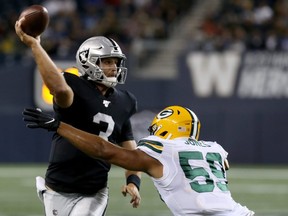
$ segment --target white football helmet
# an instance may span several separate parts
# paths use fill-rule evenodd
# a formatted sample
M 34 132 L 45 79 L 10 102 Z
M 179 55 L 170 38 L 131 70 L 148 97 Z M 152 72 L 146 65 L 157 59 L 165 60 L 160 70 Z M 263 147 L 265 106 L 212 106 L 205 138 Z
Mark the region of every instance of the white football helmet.
M 126 56 L 122 52 L 120 46 L 112 39 L 107 37 L 101 36 L 95 36 L 97 37 L 92 37 L 83 42 L 79 48 L 76 54 L 76 62 L 79 72 L 81 76 L 86 75 L 88 76 L 88 79 L 104 85 L 108 87 L 113 87 L 118 84 L 124 84 L 126 79 L 127 73 L 127 69 L 125 65 Z M 107 77 L 99 66 L 99 62 L 103 59 L 109 57 L 116 57 L 120 59 L 117 66 L 117 73 L 115 77 Z

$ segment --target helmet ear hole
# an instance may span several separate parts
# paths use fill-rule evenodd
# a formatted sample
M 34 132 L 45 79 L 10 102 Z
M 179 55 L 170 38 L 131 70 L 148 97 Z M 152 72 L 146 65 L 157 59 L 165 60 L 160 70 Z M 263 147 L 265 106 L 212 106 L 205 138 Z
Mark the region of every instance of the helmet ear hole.
M 165 131 L 161 133 L 160 132 L 160 136 L 164 136 L 163 137 L 169 132 Z

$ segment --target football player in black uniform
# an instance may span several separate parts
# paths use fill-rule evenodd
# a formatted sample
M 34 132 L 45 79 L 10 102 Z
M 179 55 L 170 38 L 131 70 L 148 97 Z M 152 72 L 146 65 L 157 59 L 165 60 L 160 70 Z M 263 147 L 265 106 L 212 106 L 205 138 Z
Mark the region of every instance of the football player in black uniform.
M 53 106 L 56 118 L 84 131 L 98 135 L 107 140 L 128 149 L 136 149 L 136 143 L 133 137 L 130 118 L 136 111 L 137 107 L 136 99 L 131 93 L 113 88 L 118 84 L 123 84 L 126 78 L 127 70 L 124 64 L 126 58 L 118 44 L 113 39 L 100 36 L 90 38 L 83 42 L 77 51 L 76 58 L 77 68 L 81 76 L 77 76 L 70 73 L 59 73 L 57 67 L 40 44 L 40 37 L 34 38 L 24 33 L 21 28 L 21 20 L 16 22 L 15 27 L 16 32 L 23 43 L 30 47 L 43 80 L 53 96 Z M 44 203 L 46 216 L 96 216 L 105 215 L 108 199 L 107 179 L 110 168 L 110 164 L 102 160 L 93 159 L 69 144 L 68 140 L 55 133 L 52 140 L 52 146 L 48 168 L 46 173 L 45 180 L 41 177 L 36 178 L 37 191 L 40 198 Z M 141 199 L 139 192 L 141 173 L 126 170 L 126 185 L 122 187 L 122 195 L 130 194 L 132 207 L 138 207 Z

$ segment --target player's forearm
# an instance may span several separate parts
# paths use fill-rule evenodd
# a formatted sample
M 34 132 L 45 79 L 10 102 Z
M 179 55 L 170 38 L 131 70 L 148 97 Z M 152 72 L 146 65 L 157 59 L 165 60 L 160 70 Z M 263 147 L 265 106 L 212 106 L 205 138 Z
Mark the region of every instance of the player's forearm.
M 54 96 L 54 92 L 59 91 L 57 89 L 65 87 L 66 83 L 63 76 L 62 75 L 57 67 L 51 59 L 47 53 L 40 44 L 39 42 L 31 44 L 31 49 L 36 63 L 39 70 L 44 83 L 48 88 Z
M 106 161 L 119 166 L 130 169 L 129 161 L 123 161 L 123 157 L 121 155 L 125 154 L 121 148 L 107 141 L 99 136 L 83 131 L 61 121 L 57 131 L 57 133 L 65 138 L 74 146 L 92 158 L 96 158 L 106 160 Z
M 72 104 L 73 100 L 73 92 L 72 90 L 66 82 L 63 75 L 62 75 L 57 67 L 39 43 L 34 43 L 31 47 L 34 56 L 43 81 L 53 96 L 55 101 L 60 107 L 65 108 L 69 107 Z
M 70 141 L 70 143 L 83 152 L 91 157 L 105 159 L 106 155 L 103 151 L 105 147 L 105 145 L 109 145 L 109 143 L 100 137 L 93 135 L 73 127 L 73 126 L 69 125 L 65 123 L 61 122 L 57 130 L 57 133 L 65 138 Z
M 114 164 L 128 170 L 135 170 L 135 171 L 127 171 L 126 174 L 126 178 L 134 174 L 141 177 L 141 172 L 136 171 L 141 169 L 141 162 L 136 162 L 137 157 L 139 160 L 139 155 L 131 153 L 131 150 L 127 150 L 115 145 L 96 135 L 94 135 L 78 129 L 70 125 L 60 121 L 60 124 L 56 132 L 61 136 L 65 138 L 74 146 L 89 156 L 93 158 L 103 159 L 110 163 Z M 135 163 L 131 163 L 132 160 Z

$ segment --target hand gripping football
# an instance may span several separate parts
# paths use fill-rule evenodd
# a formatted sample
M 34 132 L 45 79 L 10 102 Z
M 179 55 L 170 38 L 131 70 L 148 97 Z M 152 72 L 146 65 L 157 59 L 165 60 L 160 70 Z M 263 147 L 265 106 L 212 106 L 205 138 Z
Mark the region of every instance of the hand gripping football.
M 29 35 L 35 37 L 43 33 L 44 31 L 47 27 L 49 23 L 49 16 L 48 12 L 46 8 L 40 5 L 32 5 L 22 11 L 20 15 L 18 20 L 19 20 L 23 17 L 25 17 L 25 20 L 22 22 L 21 27 L 24 32 Z

